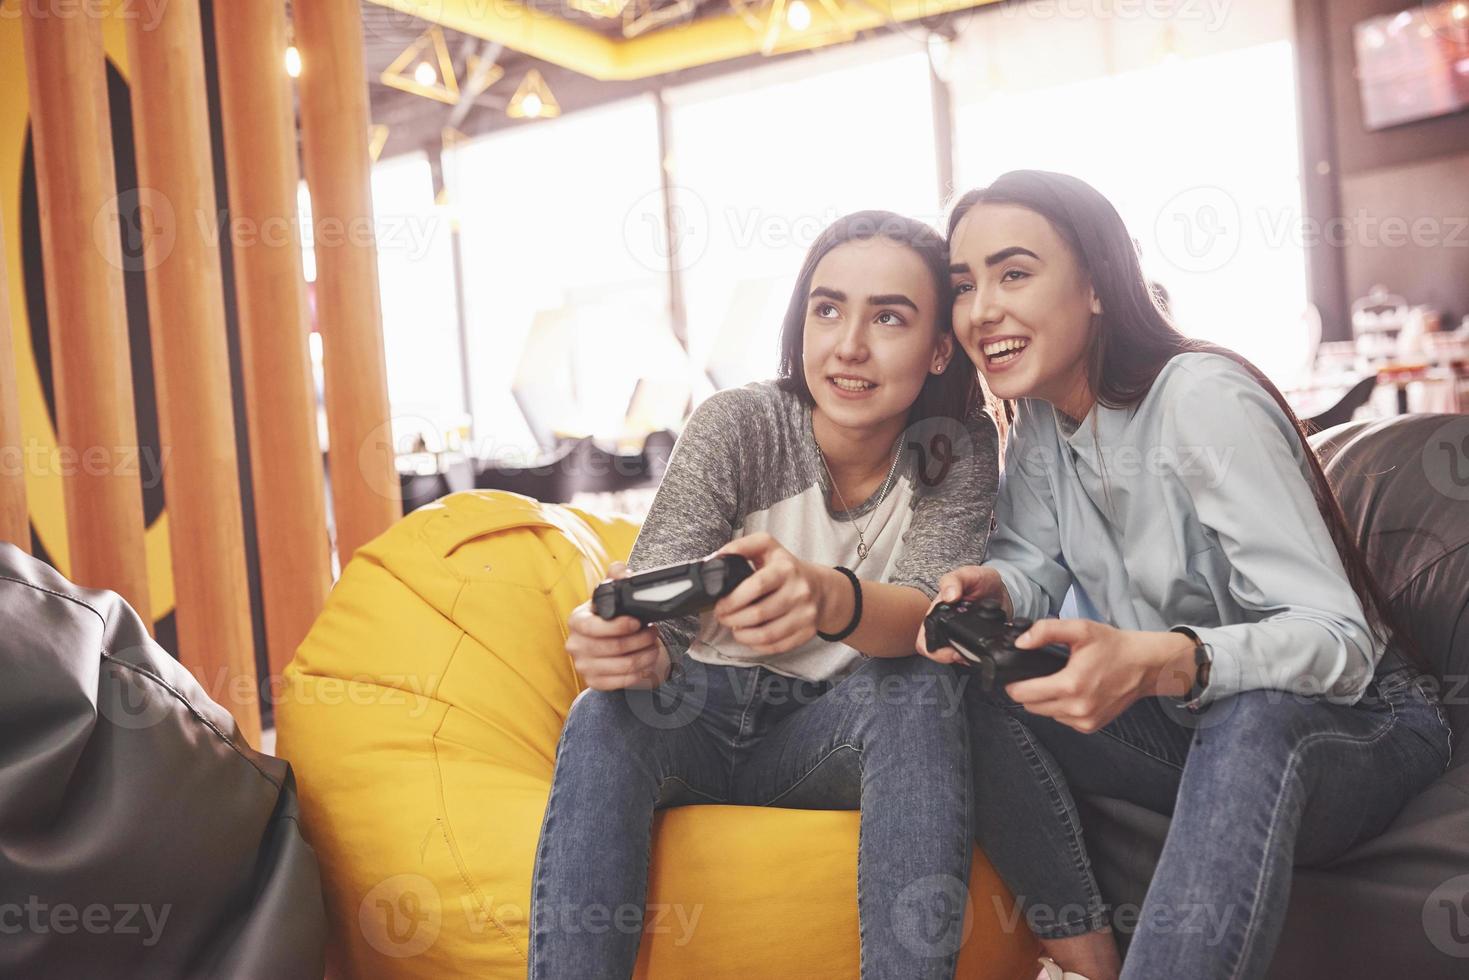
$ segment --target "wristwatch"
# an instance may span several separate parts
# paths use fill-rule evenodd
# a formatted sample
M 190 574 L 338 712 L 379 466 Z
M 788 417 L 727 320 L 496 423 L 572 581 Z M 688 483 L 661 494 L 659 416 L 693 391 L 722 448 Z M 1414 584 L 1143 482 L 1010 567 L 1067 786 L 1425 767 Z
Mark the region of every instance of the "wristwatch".
M 1171 631 L 1188 636 L 1195 643 L 1194 660 L 1196 671 L 1194 681 L 1188 692 L 1184 696 L 1174 698 L 1176 704 L 1194 713 L 1200 712 L 1203 707 L 1201 700 L 1208 685 L 1213 656 L 1209 645 L 1199 638 L 1193 630 L 1185 626 L 1174 627 Z

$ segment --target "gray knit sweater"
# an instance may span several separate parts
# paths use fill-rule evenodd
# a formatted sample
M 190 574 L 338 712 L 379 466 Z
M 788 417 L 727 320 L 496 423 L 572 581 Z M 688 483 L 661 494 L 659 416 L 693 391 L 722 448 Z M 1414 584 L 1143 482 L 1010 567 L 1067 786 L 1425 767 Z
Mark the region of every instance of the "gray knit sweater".
M 909 426 L 899 441 L 902 447 L 890 486 L 842 513 L 829 507 L 830 483 L 812 431 L 810 406 L 767 380 L 715 393 L 694 411 L 676 445 L 668 469 L 628 560 L 631 572 L 704 557 L 738 536 L 766 531 L 800 559 L 851 568 L 861 579 L 912 587 L 933 598 L 940 576 L 959 565 L 980 563 L 985 553 L 997 483 L 997 431 L 989 414 L 977 413 L 969 419 L 929 419 Z M 772 657 L 747 649 L 708 612 L 658 624 L 661 637 L 674 658 L 685 654 L 706 663 L 765 667 L 788 676 L 818 681 L 842 676 L 861 656 L 849 646 L 814 638 L 796 649 Z M 859 561 L 856 522 L 870 550 Z

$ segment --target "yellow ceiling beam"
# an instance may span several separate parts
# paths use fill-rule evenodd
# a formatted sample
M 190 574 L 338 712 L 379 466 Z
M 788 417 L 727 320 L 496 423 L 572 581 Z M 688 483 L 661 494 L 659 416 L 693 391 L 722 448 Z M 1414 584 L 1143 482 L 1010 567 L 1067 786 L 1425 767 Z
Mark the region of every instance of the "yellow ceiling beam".
M 711 16 L 630 39 L 614 39 L 513 0 L 371 0 L 377 4 L 427 20 L 457 31 L 500 43 L 506 47 L 598 80 L 636 80 L 761 52 L 764 34 L 736 14 Z M 853 31 L 876 28 L 888 23 L 909 21 L 989 4 L 998 0 L 845 0 L 838 25 L 823 4 L 811 4 L 811 26 L 800 34 L 808 36 L 813 47 L 827 42 L 838 27 Z M 795 48 L 802 47 L 798 36 L 788 31 Z

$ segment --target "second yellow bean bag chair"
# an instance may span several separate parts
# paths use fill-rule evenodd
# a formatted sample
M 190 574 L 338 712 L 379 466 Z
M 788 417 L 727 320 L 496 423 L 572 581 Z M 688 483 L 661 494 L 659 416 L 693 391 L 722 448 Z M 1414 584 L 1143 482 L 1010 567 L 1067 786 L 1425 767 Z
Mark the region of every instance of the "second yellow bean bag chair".
M 296 769 L 305 831 L 321 863 L 331 934 L 329 957 L 334 977 L 524 978 L 532 868 L 560 728 L 581 685 L 564 650 L 567 618 L 615 560 L 627 556 L 638 527 L 507 493 L 470 490 L 417 510 L 355 554 L 289 669 L 277 710 L 278 750 Z M 658 980 L 854 978 L 860 973 L 855 873 L 859 813 L 696 805 L 659 812 L 638 976 Z M 977 854 L 972 869 L 969 921 L 958 973 L 962 978 L 1033 978 L 1037 946 L 989 864 Z

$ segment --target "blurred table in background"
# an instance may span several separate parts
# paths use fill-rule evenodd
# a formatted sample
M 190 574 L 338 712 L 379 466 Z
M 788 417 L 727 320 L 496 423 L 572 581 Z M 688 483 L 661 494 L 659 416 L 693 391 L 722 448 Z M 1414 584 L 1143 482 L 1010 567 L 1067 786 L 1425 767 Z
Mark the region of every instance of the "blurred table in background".
M 1355 418 L 1370 418 L 1412 413 L 1469 413 L 1469 330 L 1461 329 L 1453 333 L 1432 332 L 1417 337 L 1408 350 L 1368 349 L 1359 340 L 1320 344 L 1311 378 L 1305 384 L 1283 391 L 1299 417 L 1317 422 L 1322 428 Z
M 397 466 L 405 514 L 450 493 L 471 489 L 475 487 L 475 461 L 462 454 L 421 452 L 398 455 Z

